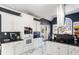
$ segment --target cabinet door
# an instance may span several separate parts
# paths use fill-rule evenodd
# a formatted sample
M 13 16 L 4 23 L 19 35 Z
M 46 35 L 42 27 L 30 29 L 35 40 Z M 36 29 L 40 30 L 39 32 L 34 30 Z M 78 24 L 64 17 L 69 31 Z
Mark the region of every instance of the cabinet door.
M 56 43 L 51 42 L 47 42 L 46 45 L 46 54 L 53 55 L 58 55 L 59 53 L 59 48 Z
M 13 27 L 14 23 L 13 25 L 14 21 L 13 23 L 14 18 L 13 20 L 14 15 L 9 14 L 2 12 L 1 13 L 2 17 L 1 20 L 2 24 L 1 22 L 2 30 L 4 32 L 9 31 L 7 32 L 14 31 L 13 28 L 14 30 L 14 25 Z
M 33 20 L 33 25 L 32 23 L 33 27 L 33 31 L 39 31 L 40 32 L 41 31 L 41 27 L 40 22 Z
M 69 54 L 72 55 L 79 55 L 79 47 L 74 46 L 70 46 L 69 49 Z
M 58 44 L 59 46 L 59 55 L 68 55 L 68 45 L 62 44 Z
M 14 55 L 14 47 L 13 43 L 4 43 L 6 44 L 2 44 L 2 50 L 1 54 L 4 55 Z
M 69 46 L 64 44 L 57 43 L 53 42 L 47 42 L 46 45 L 46 54 L 57 55 L 68 55 L 68 52 Z
M 21 42 L 16 42 L 14 46 L 15 48 L 14 47 L 15 53 L 15 55 L 18 55 L 24 53 L 24 45 L 23 41 L 19 41 Z

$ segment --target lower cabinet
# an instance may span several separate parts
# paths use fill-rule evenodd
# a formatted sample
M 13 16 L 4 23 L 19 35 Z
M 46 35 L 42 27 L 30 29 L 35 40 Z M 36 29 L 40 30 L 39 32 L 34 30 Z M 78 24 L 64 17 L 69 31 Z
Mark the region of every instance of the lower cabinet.
M 1 54 L 4 55 L 18 55 L 23 53 L 24 51 L 23 41 L 19 41 L 17 42 L 5 43 L 1 45 L 2 47 L 2 49 Z
M 7 43 L 1 45 L 2 47 L 1 51 L 1 55 L 14 55 L 14 47 L 13 43 L 8 43 L 6 44 Z
M 46 42 L 46 54 L 51 55 L 79 55 L 79 47 L 70 45 L 63 44 L 54 42 L 47 41 L 49 42 Z
M 18 42 L 5 43 L 1 45 L 2 47 L 2 49 L 1 54 L 4 55 L 21 55 L 25 54 L 30 53 L 30 52 L 33 48 L 33 44 L 32 43 L 30 44 L 26 44 L 25 41 L 16 41 Z
M 58 46 L 55 46 L 57 45 L 51 42 L 46 42 L 46 54 L 51 55 L 55 55 L 59 54 L 59 50 L 58 52 L 59 49 Z
M 34 48 L 38 48 L 44 46 L 44 42 L 42 38 L 35 38 L 34 40 L 33 38 Z
M 22 42 L 17 42 L 14 46 L 14 54 L 17 55 L 21 54 L 25 52 L 24 49 L 24 43 Z
M 69 55 L 79 55 L 79 47 L 69 46 Z
M 59 50 L 59 55 L 68 55 L 68 45 L 61 44 L 57 44 L 59 45 L 59 49 L 58 52 Z

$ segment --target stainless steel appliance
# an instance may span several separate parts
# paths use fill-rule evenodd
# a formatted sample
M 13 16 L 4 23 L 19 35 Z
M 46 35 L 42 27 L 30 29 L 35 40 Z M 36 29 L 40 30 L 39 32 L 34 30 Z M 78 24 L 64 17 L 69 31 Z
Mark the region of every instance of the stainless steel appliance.
M 32 32 L 32 28 L 28 27 L 24 27 L 24 34 L 31 34 Z
M 27 44 L 31 44 L 32 42 L 33 35 L 32 32 L 32 28 L 28 27 L 24 27 L 24 40 L 26 43 Z

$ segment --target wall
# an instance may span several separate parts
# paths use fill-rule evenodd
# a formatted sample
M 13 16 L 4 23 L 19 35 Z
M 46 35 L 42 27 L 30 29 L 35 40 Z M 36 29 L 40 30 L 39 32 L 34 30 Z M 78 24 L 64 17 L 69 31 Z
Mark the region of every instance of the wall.
M 0 16 L 0 33 L 1 31 L 1 14 Z
M 58 33 L 57 32 L 57 17 L 54 17 L 52 21 L 51 22 L 51 34 L 53 40 L 54 38 L 54 34 Z M 54 30 L 55 30 L 55 31 L 54 32 Z
M 79 22 L 79 12 L 77 12 L 75 13 L 69 14 L 64 17 L 66 17 L 70 18 L 72 21 L 72 29 L 73 27 L 72 31 L 74 35 L 74 30 L 73 25 L 74 27 L 74 22 Z
M 75 13 L 74 13 L 66 15 L 65 17 L 71 18 L 73 22 L 79 21 L 79 12 Z

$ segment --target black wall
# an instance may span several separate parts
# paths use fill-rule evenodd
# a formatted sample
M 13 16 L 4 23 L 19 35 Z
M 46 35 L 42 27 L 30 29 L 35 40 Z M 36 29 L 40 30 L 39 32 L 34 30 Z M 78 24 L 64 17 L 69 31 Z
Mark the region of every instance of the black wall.
M 73 22 L 79 21 L 79 12 L 71 14 L 64 16 L 66 17 L 71 18 Z
M 19 36 L 20 36 L 20 32 L 0 32 L 0 40 L 2 43 L 3 39 L 10 39 L 10 33 L 14 33 L 18 35 Z M 4 34 L 7 33 L 7 35 Z
M 0 33 L 1 31 L 1 14 L 0 16 Z
M 79 21 L 79 12 L 75 13 L 74 13 L 66 15 L 65 17 L 71 18 L 72 21 L 75 22 Z M 52 24 L 57 24 L 57 17 L 56 17 L 52 20 Z
M 53 30 L 52 26 L 55 24 L 57 24 L 57 17 L 54 17 L 52 21 L 51 22 L 51 33 L 50 31 L 51 35 L 52 36 Z M 51 38 L 52 38 L 53 37 L 51 37 Z
M 51 21 L 46 20 L 48 19 L 41 18 L 40 20 L 41 24 L 45 25 L 44 24 L 50 25 Z
M 52 24 L 57 24 L 57 17 L 54 17 L 52 21 L 51 20 Z
M 64 17 L 66 17 L 70 18 L 73 22 L 75 22 L 79 21 L 79 12 L 75 13 L 69 14 Z M 52 20 L 52 24 L 57 24 L 57 18 L 56 17 Z

